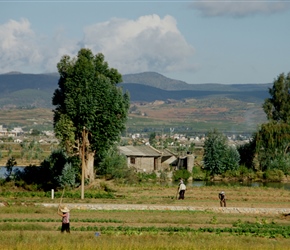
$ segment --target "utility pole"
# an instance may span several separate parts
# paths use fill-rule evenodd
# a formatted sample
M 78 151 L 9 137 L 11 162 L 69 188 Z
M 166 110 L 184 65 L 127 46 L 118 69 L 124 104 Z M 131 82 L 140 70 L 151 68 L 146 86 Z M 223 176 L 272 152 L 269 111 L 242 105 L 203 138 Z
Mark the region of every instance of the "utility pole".
M 84 174 L 85 166 L 85 127 L 83 127 L 82 138 L 82 169 L 81 184 L 81 199 L 84 199 L 84 176 L 85 172 Z

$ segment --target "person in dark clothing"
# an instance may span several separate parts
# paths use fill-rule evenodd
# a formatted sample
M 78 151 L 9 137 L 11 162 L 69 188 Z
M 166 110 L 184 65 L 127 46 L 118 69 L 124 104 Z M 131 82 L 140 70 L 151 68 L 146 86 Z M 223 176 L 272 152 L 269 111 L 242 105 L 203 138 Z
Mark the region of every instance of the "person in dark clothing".
M 221 192 L 220 192 L 218 196 L 220 201 L 220 206 L 222 207 L 226 207 L 226 199 L 225 192 L 223 191 Z

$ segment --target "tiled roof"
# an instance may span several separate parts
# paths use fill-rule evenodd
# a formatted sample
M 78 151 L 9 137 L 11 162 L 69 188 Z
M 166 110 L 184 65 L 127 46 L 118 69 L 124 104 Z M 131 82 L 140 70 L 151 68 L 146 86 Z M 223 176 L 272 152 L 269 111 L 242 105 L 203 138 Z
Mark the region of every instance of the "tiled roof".
M 152 157 L 156 157 L 161 156 L 161 152 L 149 146 L 132 146 L 128 145 L 130 146 L 119 146 L 118 148 L 120 153 L 125 155 L 128 156 L 137 156 Z

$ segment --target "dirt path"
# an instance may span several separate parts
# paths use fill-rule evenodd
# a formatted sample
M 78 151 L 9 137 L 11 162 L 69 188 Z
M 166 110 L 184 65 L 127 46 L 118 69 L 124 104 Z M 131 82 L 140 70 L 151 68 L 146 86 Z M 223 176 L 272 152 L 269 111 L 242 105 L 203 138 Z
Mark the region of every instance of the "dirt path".
M 204 207 L 182 206 L 165 205 L 137 204 L 98 204 L 86 203 L 88 204 L 80 203 L 66 203 L 65 205 L 71 209 L 88 210 L 160 210 L 183 211 L 207 211 L 225 213 L 233 213 L 256 214 L 290 214 L 290 208 L 251 208 L 239 207 L 241 208 L 235 207 Z M 57 207 L 59 204 L 47 203 L 35 204 L 40 205 L 46 207 Z

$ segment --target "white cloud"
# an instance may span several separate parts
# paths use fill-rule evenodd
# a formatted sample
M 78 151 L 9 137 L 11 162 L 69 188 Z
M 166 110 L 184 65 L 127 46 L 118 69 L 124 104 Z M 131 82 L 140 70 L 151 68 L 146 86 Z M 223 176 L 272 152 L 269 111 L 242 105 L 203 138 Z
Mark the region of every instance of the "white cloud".
M 141 16 L 138 20 L 116 19 L 112 19 L 106 22 L 98 23 L 84 28 L 84 39 L 77 41 L 64 37 L 65 31 L 61 29 L 56 31 L 54 37 L 48 37 L 41 34 L 37 34 L 32 30 L 30 22 L 26 19 L 22 19 L 19 21 L 11 20 L 6 23 L 0 25 L 0 57 L 2 61 L 0 68 L 0 73 L 6 73 L 10 71 L 19 71 L 27 73 L 57 72 L 56 66 L 63 55 L 76 56 L 79 49 L 82 47 L 90 48 L 95 53 L 103 53 L 110 66 L 118 69 L 122 74 L 149 71 L 156 71 L 162 73 L 186 70 L 193 70 L 194 66 L 190 62 L 194 53 L 193 47 L 187 43 L 185 39 L 179 31 L 177 27 L 176 20 L 170 16 L 166 16 L 162 19 L 157 15 Z
M 0 26 L 0 53 L 1 61 L 0 72 L 6 72 L 7 70 L 11 70 L 11 64 L 16 68 L 13 70 L 17 70 L 29 63 L 36 63 L 41 61 L 41 56 L 39 53 L 39 51 L 34 49 L 35 45 L 35 33 L 31 30 L 29 20 L 23 19 L 19 22 L 11 20 L 4 24 Z
M 272 14 L 289 10 L 290 6 L 290 3 L 286 1 L 264 1 L 248 0 L 244 1 L 240 0 L 225 0 L 227 1 L 219 0 L 213 0 L 209 1 L 205 0 L 201 0 L 199 1 L 193 2 L 190 6 L 201 11 L 203 15 L 208 16 L 220 16 L 243 17 L 258 14 Z
M 0 73 L 6 73 L 12 71 L 18 71 L 26 73 L 32 73 L 55 72 L 57 71 L 56 66 L 62 55 L 67 54 L 71 54 L 76 51 L 76 45 L 62 37 L 62 31 L 59 31 L 54 37 L 50 38 L 40 35 L 35 34 L 31 27 L 30 22 L 26 19 L 21 19 L 20 21 L 10 20 L 7 23 L 0 25 L 0 56 L 1 60 Z
M 83 42 L 84 46 L 92 49 L 96 53 L 100 52 L 103 53 L 110 66 L 117 68 L 122 73 L 132 73 L 148 71 L 166 72 L 180 70 L 191 70 L 195 67 L 189 62 L 194 52 L 193 46 L 189 45 L 179 31 L 175 19 L 170 16 L 166 16 L 162 19 L 157 15 L 141 16 L 138 20 L 116 19 L 112 19 L 106 22 L 100 23 L 86 27 L 84 31 L 85 35 Z

